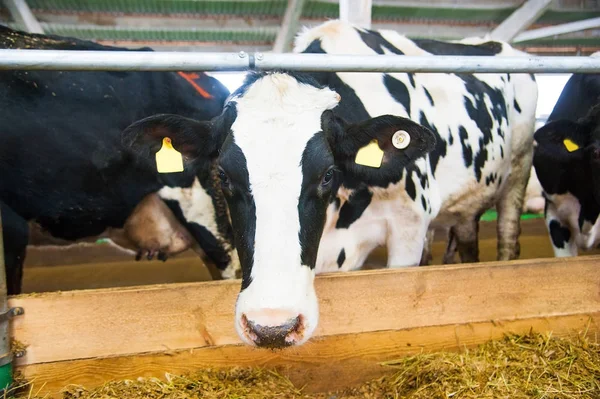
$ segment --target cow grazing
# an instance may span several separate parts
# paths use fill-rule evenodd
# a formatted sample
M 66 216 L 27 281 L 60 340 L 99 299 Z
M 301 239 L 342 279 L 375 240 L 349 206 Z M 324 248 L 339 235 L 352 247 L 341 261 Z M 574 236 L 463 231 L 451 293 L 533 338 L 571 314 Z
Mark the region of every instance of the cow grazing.
M 157 113 L 170 112 L 201 120 L 208 120 L 222 112 L 223 103 L 230 93 L 219 81 L 203 73 L 121 72 L 0 71 L 0 171 L 0 204 L 3 220 L 9 294 L 19 293 L 25 249 L 28 242 L 28 222 L 38 224 L 44 233 L 60 239 L 71 241 L 99 235 L 109 228 L 122 228 L 140 201 L 150 194 L 157 193 L 210 259 L 228 276 L 232 276 L 238 262 L 236 252 L 230 245 L 231 228 L 215 169 L 208 167 L 198 174 L 182 173 L 159 174 L 156 169 L 145 168 L 146 160 L 137 159 L 121 147 L 120 134 L 129 125 L 137 120 Z M 103 46 L 90 42 L 56 36 L 29 34 L 0 27 L 0 48 L 115 51 L 126 49 Z M 154 248 L 161 243 L 150 239 L 149 248 L 140 248 L 163 259 L 167 252 L 179 252 L 179 245 L 164 238 L 163 247 Z M 151 227 L 152 234 L 174 230 L 167 220 L 167 229 Z M 145 220 L 152 220 L 145 209 Z M 135 239 L 143 244 L 138 234 Z
M 576 256 L 579 249 L 588 250 L 597 246 L 600 241 L 600 137 L 600 74 L 573 74 L 566 84 L 546 124 L 535 132 L 534 165 L 537 176 L 541 184 L 546 202 L 544 214 L 555 256 L 559 257 Z
M 390 266 L 418 265 L 426 232 L 432 220 L 440 224 L 470 227 L 487 206 L 497 202 L 506 230 L 501 230 L 501 258 L 515 258 L 519 218 L 523 193 L 531 165 L 531 146 L 536 85 L 529 75 L 465 75 L 443 74 L 320 73 L 304 74 L 278 71 L 249 74 L 243 86 L 231 95 L 222 114 L 207 123 L 175 115 L 155 115 L 132 124 L 123 133 L 124 144 L 137 155 L 150 161 L 166 136 L 184 152 L 188 173 L 197 174 L 216 160 L 231 217 L 234 239 L 242 267 L 242 286 L 236 305 L 235 327 L 244 343 L 267 347 L 300 345 L 310 338 L 318 323 L 318 304 L 313 285 L 315 270 L 334 263 L 336 269 L 349 269 L 359 264 L 376 242 L 386 243 L 390 251 Z M 311 53 L 373 54 L 390 53 L 421 54 L 461 52 L 492 54 L 511 53 L 507 46 L 494 42 L 473 46 L 427 41 L 414 42 L 393 32 L 364 30 L 334 20 L 299 35 L 296 50 Z M 460 229 L 461 244 L 473 238 Z

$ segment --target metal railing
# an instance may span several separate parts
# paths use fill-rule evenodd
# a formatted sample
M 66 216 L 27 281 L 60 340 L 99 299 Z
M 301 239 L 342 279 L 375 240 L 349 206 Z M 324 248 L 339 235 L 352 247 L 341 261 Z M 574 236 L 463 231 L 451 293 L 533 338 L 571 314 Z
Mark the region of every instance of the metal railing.
M 552 56 L 415 56 L 393 55 L 348 55 L 277 53 L 239 53 L 144 51 L 95 51 L 63 50 L 0 50 L 0 70 L 16 69 L 23 70 L 104 71 L 235 71 L 283 69 L 297 71 L 356 72 L 484 73 L 499 73 L 503 72 L 520 73 L 600 73 L 600 57 Z

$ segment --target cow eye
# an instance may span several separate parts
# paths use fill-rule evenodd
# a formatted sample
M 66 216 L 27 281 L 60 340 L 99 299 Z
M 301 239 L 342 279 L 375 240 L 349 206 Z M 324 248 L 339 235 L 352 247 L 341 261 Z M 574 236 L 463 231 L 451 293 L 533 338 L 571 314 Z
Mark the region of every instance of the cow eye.
M 322 179 L 322 183 L 321 181 L 322 186 L 326 186 L 332 182 L 334 175 L 334 171 L 333 169 L 329 169 L 325 174 Z
M 229 188 L 229 180 L 227 176 L 223 170 L 219 170 L 219 180 L 220 178 L 222 188 Z

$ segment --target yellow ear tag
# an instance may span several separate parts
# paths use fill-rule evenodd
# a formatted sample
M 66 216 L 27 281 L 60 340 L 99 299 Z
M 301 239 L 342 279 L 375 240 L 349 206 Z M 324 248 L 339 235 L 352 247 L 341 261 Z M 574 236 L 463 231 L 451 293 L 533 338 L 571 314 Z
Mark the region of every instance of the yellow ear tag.
M 183 159 L 181 153 L 174 149 L 170 138 L 164 137 L 162 142 L 162 146 L 160 150 L 156 153 L 156 159 L 157 169 L 159 173 L 167 173 L 180 172 L 184 171 L 183 163 Z
M 580 147 L 575 143 L 569 139 L 564 139 L 563 142 L 566 148 L 569 152 L 572 152 L 578 150 Z
M 384 154 L 384 152 L 379 148 L 377 140 L 372 140 L 369 144 L 359 150 L 356 155 L 355 159 L 355 163 L 361 165 L 377 168 L 381 166 Z

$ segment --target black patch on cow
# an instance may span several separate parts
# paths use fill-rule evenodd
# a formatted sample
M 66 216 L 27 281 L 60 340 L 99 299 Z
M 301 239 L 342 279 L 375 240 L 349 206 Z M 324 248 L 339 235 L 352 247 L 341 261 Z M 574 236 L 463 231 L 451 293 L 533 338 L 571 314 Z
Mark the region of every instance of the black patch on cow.
M 335 228 L 347 228 L 359 218 L 370 203 L 372 198 L 372 194 L 367 187 L 363 187 L 354 191 L 346 202 L 342 206 L 339 212 L 339 217 Z
M 227 176 L 229 184 L 223 190 L 228 206 L 232 224 L 234 240 L 242 268 L 242 281 L 241 290 L 246 289 L 252 282 L 251 272 L 253 267 L 256 224 L 256 208 L 250 187 L 246 158 L 240 148 L 233 141 L 231 133 L 225 140 L 221 149 L 219 164 Z
M 499 176 L 498 181 L 498 186 L 501 186 L 502 182 L 502 176 Z
M 501 90 L 493 88 L 484 82 L 480 81 L 472 75 L 460 74 L 456 74 L 464 81 L 466 90 L 473 96 L 473 100 L 464 96 L 464 104 L 469 116 L 477 125 L 483 134 L 479 141 L 479 152 L 476 153 L 474 158 L 475 174 L 477 181 L 481 181 L 482 170 L 488 158 L 488 151 L 486 147 L 495 138 L 492 129 L 495 121 L 499 127 L 503 120 L 507 120 L 507 112 L 505 99 Z M 486 95 L 491 103 L 491 114 L 485 102 Z M 504 139 L 504 132 L 498 128 L 497 133 L 500 138 Z
M 403 105 L 406 110 L 409 117 L 411 113 L 411 102 L 410 95 L 408 89 L 404 83 L 397 79 L 387 74 L 384 74 L 384 84 L 386 88 L 390 94 L 395 100 Z
M 410 83 L 413 88 L 416 88 L 416 82 L 415 84 L 414 74 L 410 73 L 407 73 L 409 80 Z
M 502 44 L 494 41 L 490 41 L 476 45 L 472 45 L 446 42 L 428 39 L 412 39 L 414 43 L 422 49 L 434 55 L 447 55 L 470 56 L 491 56 L 500 53 L 502 50 Z
M 498 178 L 497 173 L 492 173 L 486 177 L 486 182 L 485 180 L 486 186 L 488 186 L 495 183 L 497 179 Z
M 421 196 L 421 200 L 422 206 L 425 212 L 426 210 L 427 212 L 427 203 L 423 194 Z
M 451 132 L 449 132 L 448 140 L 448 144 L 451 145 L 453 145 L 454 140 L 453 136 Z
M 433 107 L 435 105 L 434 102 L 434 101 L 429 91 L 424 87 L 423 86 L 424 92 L 430 103 Z
M 328 185 L 322 185 L 323 176 L 334 164 L 334 159 L 324 132 L 318 132 L 308 141 L 302 155 L 301 163 L 303 179 L 298 205 L 298 213 L 300 225 L 299 240 L 301 247 L 301 259 L 302 265 L 306 265 L 313 269 L 316 263 L 317 251 L 322 234 L 326 217 L 327 206 L 338 191 L 340 177 L 336 172 Z
M 465 127 L 461 125 L 459 128 L 459 136 L 463 154 L 464 163 L 467 168 L 471 166 L 473 161 L 473 152 L 471 147 L 468 141 L 468 134 Z
M 500 153 L 502 160 L 504 157 L 504 153 L 503 146 L 500 146 Z
M 440 158 L 445 157 L 447 153 L 447 145 L 446 141 L 442 139 L 437 130 L 428 120 L 423 111 L 420 111 L 419 123 L 427 128 L 433 132 L 436 138 L 435 150 L 429 153 L 430 164 L 434 174 Z
M 522 111 L 516 99 L 514 99 L 514 106 L 515 110 L 519 113 L 523 112 Z
M 564 227 L 556 220 L 552 220 L 549 224 L 549 229 L 552 242 L 555 247 L 561 249 L 565 248 L 565 244 L 569 242 L 571 236 L 571 232 L 568 228 Z
M 427 174 L 420 174 L 419 169 L 416 169 L 417 174 L 419 177 L 420 184 L 423 189 L 424 189 L 428 187 L 428 179 Z
M 348 123 L 355 123 L 371 118 L 363 104 L 353 89 L 342 81 L 336 73 L 326 72 L 312 72 L 311 75 L 320 85 L 329 87 L 335 90 L 342 98 L 337 108 L 341 110 L 352 110 L 352 112 L 345 113 L 343 116 Z M 326 54 L 322 47 L 320 39 L 316 39 L 301 53 L 322 54 Z
M 399 55 L 403 55 L 404 53 L 398 49 L 388 41 L 378 32 L 372 30 L 368 30 L 364 31 L 359 29 L 356 29 L 364 43 L 370 48 L 378 54 L 384 55 L 384 48 L 390 52 Z
M 342 249 L 338 256 L 337 260 L 338 268 L 340 268 L 342 267 L 345 260 L 346 259 L 345 250 L 343 247 Z
M 412 174 L 414 170 L 413 168 L 409 168 L 408 171 L 405 184 L 405 189 L 407 193 L 412 200 L 416 200 L 416 187 L 412 178 Z

